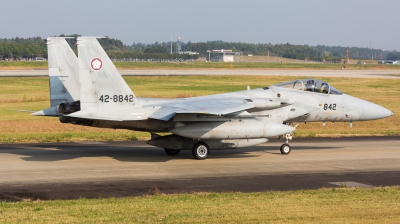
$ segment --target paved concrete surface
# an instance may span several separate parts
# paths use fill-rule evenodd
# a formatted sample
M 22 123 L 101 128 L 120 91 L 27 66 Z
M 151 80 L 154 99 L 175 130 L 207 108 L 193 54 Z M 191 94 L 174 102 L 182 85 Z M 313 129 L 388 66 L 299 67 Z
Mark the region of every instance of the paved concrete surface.
M 27 197 L 37 199 L 61 199 L 85 197 L 115 197 L 132 196 L 158 193 L 173 193 L 203 191 L 240 191 L 245 192 L 275 190 L 310 189 L 325 187 L 336 187 L 341 183 L 353 186 L 379 186 L 400 185 L 400 137 L 359 137 L 355 138 L 339 138 L 295 139 L 291 143 L 293 149 L 291 155 L 281 155 L 278 149 L 283 141 L 275 140 L 258 146 L 234 150 L 212 151 L 210 157 L 205 161 L 194 160 L 190 151 L 182 151 L 178 156 L 167 156 L 162 149 L 149 146 L 142 142 L 106 142 L 27 144 L 0 145 L 0 200 L 15 200 Z
M 189 69 L 187 70 L 120 70 L 121 75 L 131 76 L 138 75 L 146 76 L 165 75 L 260 75 L 269 76 L 271 75 L 288 76 L 323 77 L 344 77 L 367 78 L 383 78 L 400 79 L 400 70 L 278 70 L 270 69 L 272 70 L 242 69 Z M 48 70 L 0 70 L 0 77 L 9 76 L 48 76 Z

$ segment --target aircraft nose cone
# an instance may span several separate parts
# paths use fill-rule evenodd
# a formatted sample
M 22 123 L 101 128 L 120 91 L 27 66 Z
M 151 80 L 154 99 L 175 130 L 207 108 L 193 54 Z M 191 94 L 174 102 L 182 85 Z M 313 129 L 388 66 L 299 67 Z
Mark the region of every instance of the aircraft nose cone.
M 363 102 L 363 106 L 364 112 L 363 120 L 372 120 L 379 119 L 387 117 L 394 115 L 393 112 L 383 107 L 373 103 L 367 102 Z

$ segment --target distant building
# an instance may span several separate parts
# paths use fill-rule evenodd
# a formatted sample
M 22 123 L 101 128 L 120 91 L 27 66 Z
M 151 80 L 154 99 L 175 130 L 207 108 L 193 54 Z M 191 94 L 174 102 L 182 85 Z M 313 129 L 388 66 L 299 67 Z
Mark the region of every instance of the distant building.
M 236 55 L 237 56 L 238 56 L 242 54 L 242 52 L 234 52 L 231 50 L 226 50 L 223 49 L 219 50 L 213 50 L 210 52 L 208 52 L 213 54 L 209 56 L 212 58 L 209 60 L 216 62 L 235 62 Z
M 34 57 L 34 60 L 37 61 L 46 61 L 46 58 L 42 57 Z
M 176 53 L 181 54 L 197 55 L 199 54 L 198 52 L 188 51 L 182 51 L 182 46 L 181 39 L 179 36 L 178 39 L 176 46 Z M 171 50 L 172 52 L 172 49 Z
M 253 56 L 253 53 L 249 51 L 245 51 L 244 50 L 243 55 L 248 56 Z
M 200 54 L 198 52 L 188 51 L 179 51 L 181 52 L 177 52 L 175 53 L 182 54 L 197 55 Z
M 400 61 L 385 60 L 378 60 L 378 64 L 400 64 Z

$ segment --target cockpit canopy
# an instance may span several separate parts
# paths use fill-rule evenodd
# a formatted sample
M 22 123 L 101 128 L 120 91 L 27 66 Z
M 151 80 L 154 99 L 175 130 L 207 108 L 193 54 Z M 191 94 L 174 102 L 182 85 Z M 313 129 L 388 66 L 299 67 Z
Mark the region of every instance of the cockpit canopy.
M 325 94 L 330 94 L 341 95 L 342 93 L 334 87 L 323 81 L 315 79 L 300 79 L 302 80 L 298 80 L 287 82 L 277 84 L 273 85 L 282 88 L 294 89 L 299 90 L 313 92 Z

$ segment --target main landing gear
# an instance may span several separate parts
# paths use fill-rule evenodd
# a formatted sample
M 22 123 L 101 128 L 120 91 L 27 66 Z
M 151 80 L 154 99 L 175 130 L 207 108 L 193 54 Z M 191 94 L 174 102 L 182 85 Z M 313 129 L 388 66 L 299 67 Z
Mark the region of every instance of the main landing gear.
M 209 147 L 206 143 L 202 142 L 198 142 L 193 146 L 192 150 L 192 154 L 195 159 L 202 160 L 206 159 L 208 156 L 210 151 Z M 164 150 L 167 155 L 174 156 L 180 153 L 181 150 L 177 150 L 165 148 Z
M 180 150 L 176 150 L 170 149 L 165 148 L 164 151 L 165 149 L 166 154 L 172 156 L 176 155 L 180 153 Z
M 209 154 L 209 148 L 207 144 L 203 142 L 199 142 L 195 144 L 192 149 L 192 154 L 194 158 L 199 160 L 203 160 L 207 158 Z

